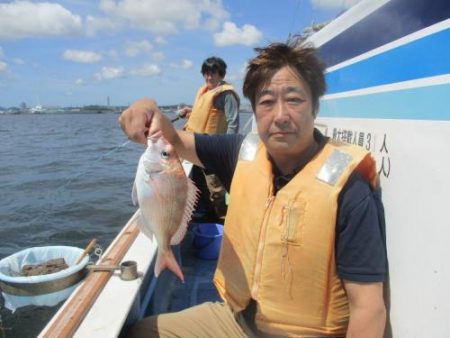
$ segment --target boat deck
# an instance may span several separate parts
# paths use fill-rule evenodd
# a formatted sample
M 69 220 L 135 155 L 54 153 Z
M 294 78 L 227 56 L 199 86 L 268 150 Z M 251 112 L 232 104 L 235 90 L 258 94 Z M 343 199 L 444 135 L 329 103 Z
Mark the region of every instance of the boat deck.
M 217 260 L 207 260 L 196 257 L 196 250 L 193 244 L 194 236 L 193 231 L 189 229 L 181 245 L 175 248 L 176 253 L 181 261 L 181 266 L 185 279 L 185 283 L 183 283 L 170 271 L 166 270 L 162 272 L 158 280 L 154 294 L 146 315 L 174 312 L 208 301 L 219 301 L 220 298 L 212 282 Z

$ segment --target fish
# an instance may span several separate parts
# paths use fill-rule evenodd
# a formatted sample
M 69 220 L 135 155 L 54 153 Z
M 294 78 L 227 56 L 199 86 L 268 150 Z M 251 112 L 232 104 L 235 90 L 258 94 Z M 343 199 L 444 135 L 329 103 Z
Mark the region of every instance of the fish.
M 166 268 L 170 269 L 184 283 L 184 276 L 172 250 L 171 245 L 179 244 L 185 235 L 199 196 L 199 190 L 191 180 L 186 176 L 179 157 L 175 149 L 162 135 L 158 135 L 148 138 L 147 147 L 139 159 L 132 194 L 132 199 L 135 206 L 139 206 L 139 214 L 137 220 L 137 225 L 142 233 L 152 240 L 156 239 L 158 246 L 154 271 L 156 278 Z

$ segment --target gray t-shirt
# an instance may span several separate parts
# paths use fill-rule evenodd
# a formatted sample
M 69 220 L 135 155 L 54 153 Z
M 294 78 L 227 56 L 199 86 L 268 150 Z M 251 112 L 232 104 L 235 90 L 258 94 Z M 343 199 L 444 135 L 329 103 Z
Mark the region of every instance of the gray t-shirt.
M 218 109 L 223 110 L 225 114 L 228 125 L 227 134 L 237 134 L 239 129 L 239 104 L 238 100 L 233 92 L 229 91 L 226 91 L 221 94 L 217 96 L 214 102 L 214 106 Z

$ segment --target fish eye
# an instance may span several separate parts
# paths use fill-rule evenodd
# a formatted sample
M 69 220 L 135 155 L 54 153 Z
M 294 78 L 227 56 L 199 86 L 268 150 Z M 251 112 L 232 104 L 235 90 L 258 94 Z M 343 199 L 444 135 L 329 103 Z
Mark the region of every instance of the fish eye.
M 168 159 L 169 157 L 169 152 L 165 151 L 162 151 L 161 153 L 161 157 L 164 159 Z

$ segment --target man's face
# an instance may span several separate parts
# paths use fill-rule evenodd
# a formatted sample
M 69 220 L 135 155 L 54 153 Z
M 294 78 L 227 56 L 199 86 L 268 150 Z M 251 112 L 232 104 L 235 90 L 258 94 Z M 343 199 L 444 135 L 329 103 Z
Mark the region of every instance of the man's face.
M 203 75 L 208 90 L 211 90 L 219 86 L 223 79 L 223 77 L 217 72 L 205 72 Z
M 286 66 L 277 71 L 270 80 L 270 81 L 257 91 L 255 102 L 255 116 L 259 134 L 269 153 L 275 161 L 290 156 L 299 155 L 308 148 L 313 139 L 314 121 L 313 106 L 311 94 L 309 86 L 304 79 L 289 67 Z

